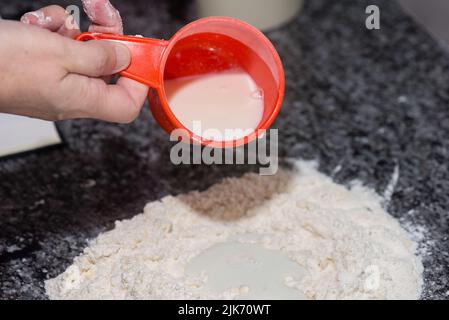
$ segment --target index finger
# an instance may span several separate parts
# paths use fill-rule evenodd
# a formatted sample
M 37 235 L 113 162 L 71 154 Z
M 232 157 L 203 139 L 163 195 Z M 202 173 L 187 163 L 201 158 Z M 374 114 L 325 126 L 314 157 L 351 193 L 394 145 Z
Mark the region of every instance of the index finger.
M 89 31 L 92 32 L 110 33 L 119 34 L 123 34 L 123 25 L 121 17 L 117 9 L 111 4 L 109 0 L 82 0 L 84 10 L 93 24 L 89 27 Z

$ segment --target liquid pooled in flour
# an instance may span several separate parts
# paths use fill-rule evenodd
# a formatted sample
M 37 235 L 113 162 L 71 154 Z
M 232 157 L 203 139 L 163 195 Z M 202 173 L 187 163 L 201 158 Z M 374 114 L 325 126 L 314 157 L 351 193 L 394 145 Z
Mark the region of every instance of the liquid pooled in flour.
M 207 139 L 218 141 L 227 141 L 244 137 L 255 130 L 262 119 L 264 108 L 263 92 L 245 71 L 235 70 L 198 76 L 184 77 L 165 81 L 165 91 L 171 110 L 179 121 L 188 129 L 197 135 Z
M 279 250 L 268 250 L 259 245 L 253 244 L 246 244 L 235 242 L 225 242 L 213 246 L 201 253 L 190 261 L 185 269 L 188 276 L 201 276 L 203 273 L 207 279 L 200 290 L 211 293 L 219 293 L 232 288 L 237 288 L 241 291 L 238 295 L 238 299 L 253 299 L 257 300 L 270 299 L 306 299 L 303 293 L 289 285 L 289 282 L 299 282 L 307 272 L 300 265 L 292 261 L 283 253 Z

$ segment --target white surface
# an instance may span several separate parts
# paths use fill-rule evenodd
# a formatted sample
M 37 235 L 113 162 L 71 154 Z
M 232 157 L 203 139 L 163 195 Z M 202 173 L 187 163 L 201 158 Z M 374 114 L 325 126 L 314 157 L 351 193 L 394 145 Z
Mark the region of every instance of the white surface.
M 444 43 L 448 48 L 449 44 L 449 1 L 445 0 L 398 0 L 404 9 L 429 31 L 433 36 Z
M 199 17 L 216 16 L 229 16 L 243 20 L 262 30 L 269 30 L 277 27 L 293 19 L 299 12 L 302 6 L 302 0 L 225 0 L 196 0 L 197 9 L 197 13 Z
M 263 94 L 254 81 L 247 73 L 237 70 L 192 77 L 179 78 L 165 82 L 165 90 L 171 109 L 179 121 L 186 127 L 197 135 L 217 141 L 239 139 L 253 132 L 257 127 L 262 118 L 264 109 L 264 101 Z
M 0 157 L 36 149 L 52 145 L 58 144 L 62 142 L 54 124 L 51 122 L 24 117 L 6 114 L 0 114 Z

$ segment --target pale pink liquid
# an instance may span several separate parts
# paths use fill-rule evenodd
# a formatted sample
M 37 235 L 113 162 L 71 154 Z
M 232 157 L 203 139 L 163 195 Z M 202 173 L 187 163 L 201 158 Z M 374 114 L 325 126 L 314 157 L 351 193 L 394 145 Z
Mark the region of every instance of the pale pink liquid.
M 171 109 L 178 120 L 187 128 L 199 136 L 218 141 L 227 141 L 242 138 L 255 130 L 262 119 L 264 108 L 263 92 L 258 87 L 254 81 L 247 73 L 237 70 L 191 77 L 179 78 L 165 81 L 165 91 Z

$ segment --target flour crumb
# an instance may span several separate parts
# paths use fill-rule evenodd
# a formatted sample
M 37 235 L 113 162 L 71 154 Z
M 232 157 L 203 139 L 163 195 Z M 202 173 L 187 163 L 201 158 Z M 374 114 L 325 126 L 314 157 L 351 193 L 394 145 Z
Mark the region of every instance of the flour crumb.
M 399 178 L 399 166 L 397 163 L 394 168 L 393 173 L 389 182 L 386 188 L 385 189 L 383 196 L 384 198 L 384 205 L 388 205 L 391 200 L 392 197 L 396 188 Z
M 192 192 L 174 197 L 168 196 L 147 204 L 143 212 L 129 220 L 116 222 L 115 228 L 98 236 L 63 274 L 45 282 L 46 292 L 51 299 L 225 299 L 244 298 L 253 289 L 244 283 L 220 292 L 211 292 L 204 289 L 208 275 L 193 276 L 184 270 L 190 261 L 212 247 L 230 241 L 259 246 L 269 250 L 278 250 L 306 271 L 300 279 L 285 277 L 285 283 L 307 299 L 418 299 L 421 293 L 423 268 L 420 258 L 415 255 L 417 248 L 405 230 L 382 208 L 382 198 L 373 191 L 359 184 L 354 184 L 350 189 L 335 183 L 328 177 L 318 172 L 314 163 L 298 161 L 292 170 L 281 169 L 275 176 L 262 176 L 247 174 L 239 178 L 228 178 L 202 192 Z

